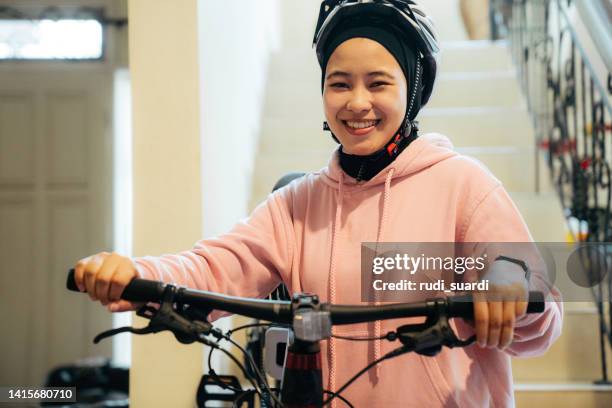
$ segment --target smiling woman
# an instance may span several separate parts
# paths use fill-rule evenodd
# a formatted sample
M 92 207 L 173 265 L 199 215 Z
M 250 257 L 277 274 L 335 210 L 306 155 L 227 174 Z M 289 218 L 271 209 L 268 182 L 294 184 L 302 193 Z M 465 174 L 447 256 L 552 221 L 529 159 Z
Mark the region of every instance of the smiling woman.
M 327 65 L 328 74 L 325 79 L 324 90 L 324 109 L 329 126 L 342 145 L 345 153 L 356 155 L 369 155 L 381 149 L 389 141 L 390 135 L 398 132 L 406 114 L 407 104 L 407 81 L 398 62 L 379 42 L 366 38 L 353 38 L 340 45 L 332 54 Z
M 437 45 L 431 24 L 425 14 L 417 13 L 423 21 L 417 18 L 419 35 L 400 27 L 407 22 L 388 23 L 393 21 L 392 15 L 384 16 L 386 9 L 370 9 L 367 17 L 349 4 L 342 9 L 347 16 L 323 24 L 320 20 L 321 30 L 317 32 L 316 42 L 317 56 L 322 72 L 323 102 L 328 127 L 333 136 L 343 147 L 339 150 L 339 159 L 343 169 L 348 175 L 360 181 L 369 180 L 390 164 L 417 136 L 418 129 L 414 120 L 422 105 L 427 103 L 435 82 L 437 62 Z

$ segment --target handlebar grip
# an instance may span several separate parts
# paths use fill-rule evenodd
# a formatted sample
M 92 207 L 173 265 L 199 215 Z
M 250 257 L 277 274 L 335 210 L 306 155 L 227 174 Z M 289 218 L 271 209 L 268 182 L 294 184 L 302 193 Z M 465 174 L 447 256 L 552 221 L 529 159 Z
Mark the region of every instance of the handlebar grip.
M 462 296 L 456 296 L 447 298 L 448 304 L 449 317 L 473 318 L 473 313 L 474 309 L 472 301 L 472 295 L 466 295 Z M 543 312 L 545 307 L 544 294 L 538 291 L 529 291 L 529 300 L 527 308 L 527 313 L 539 313 Z
M 69 271 L 67 278 L 66 284 L 66 288 L 71 291 L 80 292 L 80 291 L 76 284 L 75 279 L 75 271 L 72 267 Z
M 135 278 L 126 287 L 121 295 L 121 299 L 137 302 L 159 302 L 163 293 L 165 284 L 161 282 Z M 72 267 L 68 274 L 66 285 L 68 290 L 73 291 L 80 292 L 75 281 L 75 271 Z

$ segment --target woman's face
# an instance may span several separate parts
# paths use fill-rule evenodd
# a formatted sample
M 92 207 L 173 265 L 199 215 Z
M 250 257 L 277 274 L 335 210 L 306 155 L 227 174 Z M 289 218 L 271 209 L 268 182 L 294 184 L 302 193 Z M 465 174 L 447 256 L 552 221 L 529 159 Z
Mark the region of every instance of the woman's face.
M 356 155 L 368 155 L 383 148 L 400 126 L 404 118 L 407 107 L 407 82 L 400 66 L 393 56 L 378 42 L 365 38 L 353 38 L 344 42 L 334 50 L 328 62 L 325 75 L 323 96 L 325 116 L 332 131 L 341 143 L 345 153 Z

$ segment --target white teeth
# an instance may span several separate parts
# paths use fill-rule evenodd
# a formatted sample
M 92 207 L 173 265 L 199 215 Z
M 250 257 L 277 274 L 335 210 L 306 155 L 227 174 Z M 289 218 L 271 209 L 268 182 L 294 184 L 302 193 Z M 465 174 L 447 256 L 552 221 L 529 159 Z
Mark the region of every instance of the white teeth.
M 372 121 L 358 121 L 360 122 L 352 121 L 346 121 L 346 124 L 350 127 L 356 129 L 361 129 L 370 127 L 375 125 L 379 121 L 375 120 L 374 120 Z

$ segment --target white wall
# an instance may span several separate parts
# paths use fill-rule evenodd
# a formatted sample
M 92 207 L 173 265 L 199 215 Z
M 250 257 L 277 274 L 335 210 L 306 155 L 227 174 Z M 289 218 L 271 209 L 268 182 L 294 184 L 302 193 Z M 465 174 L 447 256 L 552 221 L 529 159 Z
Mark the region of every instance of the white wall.
M 227 0 L 223 1 L 199 0 L 199 37 L 201 90 L 200 90 L 202 129 L 202 153 L 203 230 L 205 236 L 214 236 L 227 231 L 241 218 L 247 215 L 247 207 L 250 196 L 254 159 L 257 151 L 261 112 L 263 107 L 269 54 L 279 48 L 279 0 Z
M 270 54 L 280 47 L 280 21 L 279 0 L 228 0 L 221 2 L 213 0 L 199 0 L 199 25 L 200 98 L 202 167 L 202 206 L 203 236 L 210 237 L 227 232 L 237 221 L 247 215 L 255 160 L 258 148 L 261 114 L 263 107 Z M 213 359 L 213 365 L 218 372 L 238 374 L 225 356 L 218 352 Z M 215 322 L 218 327 L 228 329 L 232 324 L 233 318 L 226 318 Z

